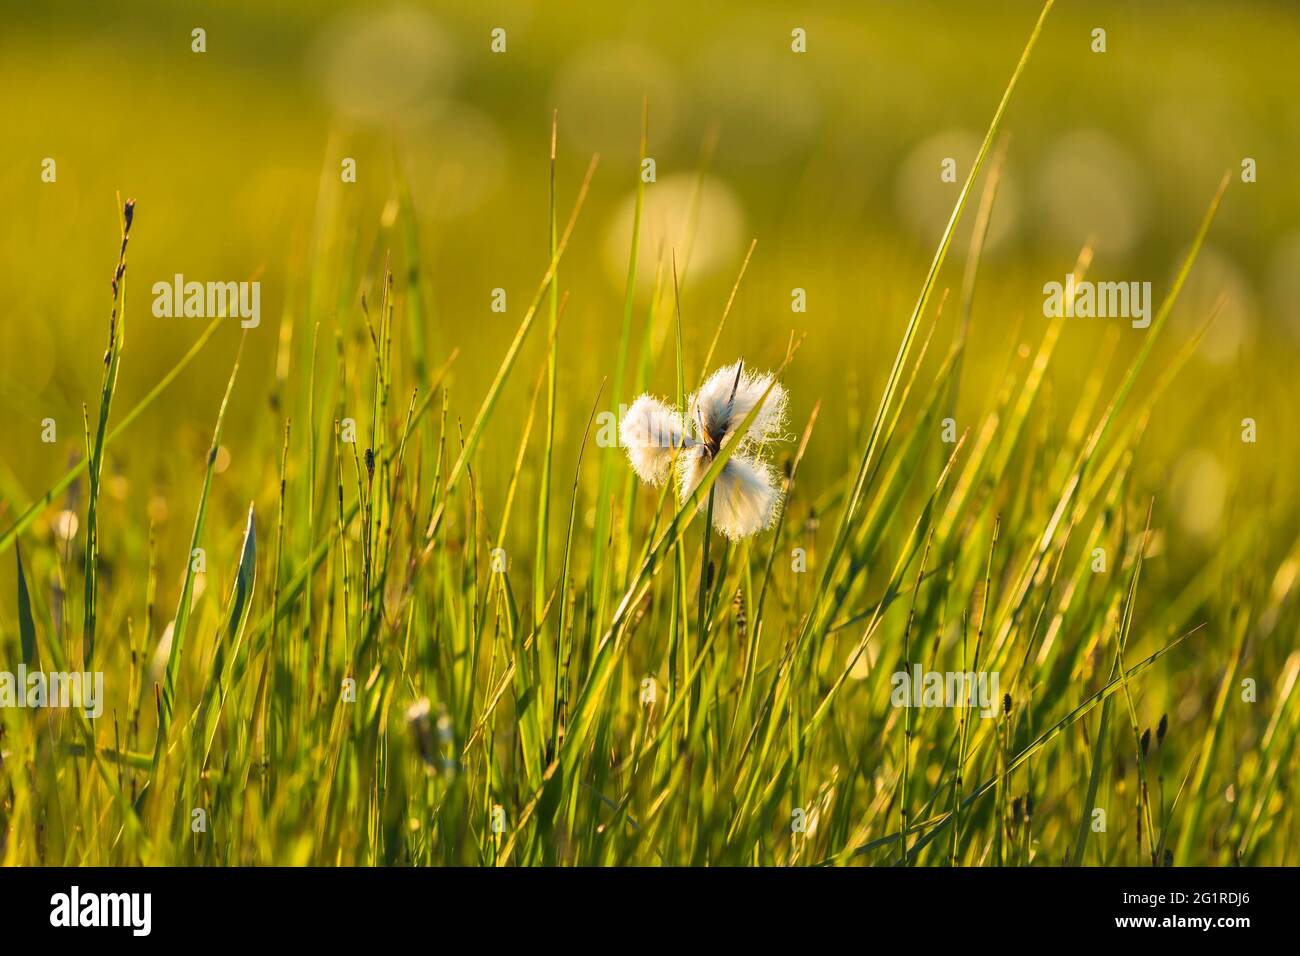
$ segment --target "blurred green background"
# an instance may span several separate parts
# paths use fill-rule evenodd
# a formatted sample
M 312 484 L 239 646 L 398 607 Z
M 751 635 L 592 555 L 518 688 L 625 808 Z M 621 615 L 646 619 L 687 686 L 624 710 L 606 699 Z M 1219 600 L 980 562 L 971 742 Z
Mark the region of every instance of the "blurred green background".
M 602 157 L 559 282 L 571 295 L 561 328 L 557 475 L 569 475 L 587 410 L 617 348 L 642 99 L 648 97 L 657 182 L 648 189 L 642 278 L 682 243 L 688 205 L 700 182 L 700 217 L 682 289 L 688 371 L 696 373 L 750 239 L 758 243 L 717 358 L 774 367 L 792 331 L 809 335 L 788 379 L 796 428 L 820 399 L 824 420 L 805 467 L 809 476 L 841 474 L 863 417 L 869 421 L 912 302 L 971 159 L 1040 6 L 1039 1 L 818 3 L 285 3 L 0 3 L 1 229 L 0 408 L 4 525 L 83 451 L 81 404 L 96 408 L 118 231 L 115 191 L 139 201 L 128 269 L 128 336 L 115 418 L 136 402 L 202 332 L 204 320 L 154 318 L 149 287 L 162 278 L 262 281 L 262 326 L 250 333 L 226 444 L 277 448 L 281 421 L 270 405 L 282 321 L 299 342 L 318 320 L 327 331 L 378 282 L 386 255 L 403 244 L 390 227 L 400 170 L 414 193 L 439 350 L 458 345 L 452 414 L 473 414 L 546 264 L 548 156 L 552 110 L 558 110 L 560 214 L 564 219 L 592 152 Z M 1234 182 L 1158 353 L 1157 372 L 1226 294 L 1223 312 L 1149 428 L 1140 466 L 1186 569 L 1212 550 L 1234 494 L 1257 504 L 1270 532 L 1265 549 L 1288 548 L 1298 531 L 1292 476 L 1299 457 L 1294 366 L 1300 341 L 1300 110 L 1295 84 L 1300 18 L 1294 3 L 1087 3 L 1059 2 L 1008 112 L 1009 159 L 982 268 L 957 424 L 964 429 L 989 405 L 1016 346 L 1042 336 L 1042 283 L 1063 278 L 1087 238 L 1097 243 L 1093 279 L 1151 281 L 1158 301 L 1224 170 Z M 120 512 L 104 528 L 110 558 L 121 520 L 158 520 L 161 542 L 182 546 L 189 529 L 188 494 L 176 512 L 175 489 L 192 487 L 240 330 L 231 320 L 197 365 L 109 451 L 109 488 Z M 1047 391 L 1063 420 L 1112 335 L 1122 360 L 1146 334 L 1119 321 L 1071 321 Z M 319 314 L 309 314 L 306 274 L 322 181 L 345 219 L 365 269 L 341 274 Z M 265 494 L 275 476 L 270 460 L 230 469 L 214 491 L 231 504 Z M 1259 421 L 1256 467 L 1231 466 L 1244 416 Z M 499 496 L 511 455 L 485 454 L 484 494 Z M 939 286 L 959 287 L 969 220 Z M 358 160 L 357 184 L 337 184 L 342 157 Z M 59 442 L 39 443 L 41 418 L 59 422 Z M 1239 182 L 1243 156 L 1258 162 L 1258 183 Z M 941 182 L 939 162 L 956 158 L 959 183 Z M 508 290 L 506 315 L 488 309 L 494 287 Z M 792 28 L 807 30 L 808 53 L 790 52 Z M 792 288 L 807 289 L 808 312 L 791 313 Z M 537 368 L 545 337 L 533 335 L 526 368 Z M 520 424 L 507 414 L 489 432 L 515 436 Z M 490 52 L 490 31 L 506 29 L 507 53 Z M 533 373 L 513 380 L 511 394 L 526 400 Z M 1107 30 L 1107 53 L 1090 50 L 1093 28 Z M 57 183 L 41 182 L 43 158 L 57 161 Z M 671 363 L 655 371 L 662 393 L 672 390 Z M 206 53 L 191 52 L 193 28 L 206 29 Z M 945 344 L 955 319 L 950 308 L 936 340 Z M 651 291 L 647 280 L 638 297 L 638 327 Z

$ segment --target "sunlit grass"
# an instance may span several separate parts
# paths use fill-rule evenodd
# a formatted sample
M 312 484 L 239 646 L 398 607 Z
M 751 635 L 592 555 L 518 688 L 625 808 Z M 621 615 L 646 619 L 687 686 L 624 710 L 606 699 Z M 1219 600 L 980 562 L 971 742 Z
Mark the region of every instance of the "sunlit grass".
M 1164 348 L 1161 333 L 1212 229 L 1230 180 L 1205 185 L 1205 213 L 1134 357 L 1092 366 L 1062 419 L 1055 414 L 1061 321 L 1026 332 L 1024 351 L 980 359 L 1006 368 L 977 415 L 943 438 L 972 358 L 970 328 L 1001 319 L 976 298 L 983 243 L 1008 149 L 1000 126 L 1051 7 L 1048 2 L 1013 71 L 905 320 L 893 356 L 879 356 L 880 396 L 857 406 L 842 382 L 823 382 L 778 448 L 785 507 L 770 530 L 734 542 L 710 531 L 713 488 L 736 444 L 724 444 L 688 497 L 636 483 L 622 450 L 597 440 L 597 417 L 662 382 L 674 382 L 676 406 L 720 363 L 742 359 L 784 377 L 810 354 L 840 345 L 825 333 L 753 340 L 735 357 L 721 343 L 737 293 L 763 264 L 749 247 L 730 295 L 707 316 L 682 307 L 687 248 L 661 248 L 648 309 L 636 297 L 645 182 L 593 159 L 580 183 L 550 179 L 546 265 L 481 395 L 456 388 L 460 343 L 474 337 L 473 319 L 434 326 L 417 229 L 421 209 L 402 185 L 392 207 L 401 248 L 365 256 L 330 170 L 323 174 L 302 311 L 290 311 L 281 332 L 272 427 L 239 432 L 225 426 L 230 399 L 249 379 L 236 357 L 223 392 L 194 412 L 212 438 L 201 454 L 132 445 L 131 423 L 156 412 L 179 375 L 209 357 L 214 320 L 157 385 L 124 412 L 116 392 L 125 287 L 115 283 L 103 392 L 86 419 L 87 455 L 33 502 L 9 502 L 0 550 L 14 553 L 18 619 L 1 627 L 5 660 L 105 672 L 110 706 L 97 722 L 71 712 L 0 709 L 0 850 L 4 864 L 38 864 L 877 864 L 1294 864 L 1298 822 L 1287 795 L 1297 769 L 1296 548 L 1263 547 L 1256 522 L 1224 523 L 1221 568 L 1152 574 L 1169 505 L 1143 487 L 1144 435 L 1196 346 Z M 565 375 L 598 353 L 565 332 L 564 275 L 594 266 L 571 255 L 596 175 L 620 176 L 637 195 L 623 311 L 609 325 L 617 350 L 597 392 L 580 393 Z M 160 553 L 153 528 L 99 510 L 104 457 L 173 456 L 187 483 L 168 490 L 170 509 L 194 519 L 186 553 Z M 916 665 L 930 671 L 997 672 L 1005 698 L 986 719 L 973 707 L 894 708 L 890 676 Z M 84 556 L 42 531 L 42 519 L 86 479 Z M 254 500 L 237 497 L 214 465 L 223 447 Z M 947 262 L 962 231 L 973 236 L 960 270 Z M 646 156 L 653 111 L 645 107 L 639 155 Z M 136 232 L 148 234 L 148 199 L 142 196 Z M 1258 682 L 1258 700 L 1243 700 L 1242 679 Z M 806 450 L 833 449 L 808 469 Z M 959 316 L 947 343 L 944 308 Z

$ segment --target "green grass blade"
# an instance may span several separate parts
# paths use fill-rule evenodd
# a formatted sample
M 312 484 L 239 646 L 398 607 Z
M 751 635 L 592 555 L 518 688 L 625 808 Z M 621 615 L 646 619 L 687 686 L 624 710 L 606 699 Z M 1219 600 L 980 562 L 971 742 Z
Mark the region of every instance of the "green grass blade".
M 17 577 L 17 599 L 21 660 L 26 663 L 30 663 L 35 659 L 36 643 L 36 634 L 30 599 L 23 566 L 20 546 L 16 551 Z
M 167 660 L 162 690 L 159 725 L 154 754 L 155 766 L 161 754 L 176 703 L 176 682 L 192 608 L 191 604 L 195 572 L 194 555 L 202 540 L 206 513 L 217 454 L 220 444 L 225 417 L 239 368 L 240 356 L 237 354 L 218 413 L 212 440 L 207 457 L 204 478 L 197 508 L 190 546 L 186 561 L 186 571 L 173 624 L 173 632 Z M 242 355 L 243 338 L 239 348 Z

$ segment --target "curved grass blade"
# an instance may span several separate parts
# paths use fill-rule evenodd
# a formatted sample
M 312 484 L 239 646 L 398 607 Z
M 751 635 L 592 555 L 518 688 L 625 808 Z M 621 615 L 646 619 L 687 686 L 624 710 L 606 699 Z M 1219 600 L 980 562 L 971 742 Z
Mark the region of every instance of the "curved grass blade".
M 240 347 L 218 413 L 212 441 L 207 458 L 206 469 L 186 563 L 186 571 L 173 628 L 172 642 L 169 651 L 162 691 L 158 731 L 154 753 L 154 764 L 157 765 L 175 707 L 175 684 L 190 616 L 195 572 L 192 556 L 202 537 L 213 472 L 229 402 L 238 371 L 244 341 L 241 337 Z
M 17 576 L 17 603 L 19 623 L 21 658 L 24 663 L 31 663 L 35 657 L 36 639 L 34 622 L 21 554 L 21 548 L 16 548 Z
M 831 601 L 826 600 L 867 490 L 881 446 L 890 439 L 885 428 L 921 318 L 929 302 L 940 270 L 946 259 L 956 227 L 1001 124 L 1007 106 L 1040 35 L 1055 0 L 1046 1 L 998 104 L 967 178 L 957 199 L 918 296 L 893 363 L 851 491 L 837 522 L 830 551 L 821 576 L 813 611 L 805 620 L 799 640 L 801 646 L 810 633 L 825 626 L 836 609 Z
M 425 554 L 430 553 L 436 540 L 435 535 L 441 523 L 450 494 L 465 471 L 516 361 L 519 353 L 541 305 L 541 301 L 553 281 L 587 196 L 599 157 L 593 157 L 585 176 L 569 220 L 536 293 L 525 314 L 465 439 L 462 448 L 449 473 L 441 499 L 432 514 L 425 532 Z
M 204 764 L 210 751 L 218 720 L 228 694 L 227 663 L 226 647 L 230 649 L 229 660 L 232 664 L 238 656 L 256 582 L 256 542 L 255 505 L 250 503 L 243 546 L 229 602 L 230 610 L 227 621 L 225 640 L 218 642 L 203 711 L 205 715 L 203 728 Z M 211 707 L 212 697 L 220 692 L 220 700 L 216 708 Z

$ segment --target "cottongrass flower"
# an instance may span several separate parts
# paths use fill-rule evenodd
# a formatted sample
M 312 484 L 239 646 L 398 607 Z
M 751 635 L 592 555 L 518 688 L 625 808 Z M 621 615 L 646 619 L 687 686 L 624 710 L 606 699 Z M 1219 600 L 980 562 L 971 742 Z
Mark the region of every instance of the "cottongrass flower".
M 675 469 L 680 499 L 685 502 L 701 482 L 715 458 L 726 445 L 738 443 L 713 485 L 713 522 L 716 529 L 733 541 L 769 528 L 780 510 L 781 495 L 774 471 L 761 455 L 767 443 L 783 439 L 788 393 L 770 374 L 748 372 L 739 361 L 716 371 L 688 401 L 686 415 L 645 393 L 632 404 L 620 425 L 620 440 L 636 473 L 645 482 L 660 486 Z M 747 429 L 741 432 L 741 424 L 761 402 L 761 406 Z
M 427 697 L 422 697 L 407 708 L 405 718 L 415 743 L 416 749 L 424 765 L 426 773 L 432 776 L 438 771 L 438 750 L 434 737 L 430 702 Z
M 453 729 L 450 720 L 444 712 L 434 722 L 430 700 L 426 697 L 421 697 L 406 709 L 405 718 L 426 773 L 432 777 L 440 772 L 454 775 L 457 769 L 455 760 L 448 755 L 453 743 Z

